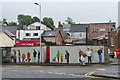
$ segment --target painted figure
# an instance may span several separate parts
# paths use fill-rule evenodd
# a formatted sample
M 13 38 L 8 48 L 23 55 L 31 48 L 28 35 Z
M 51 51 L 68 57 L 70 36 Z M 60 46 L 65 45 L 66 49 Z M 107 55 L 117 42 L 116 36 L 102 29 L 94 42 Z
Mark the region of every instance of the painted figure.
M 61 62 L 62 64 L 63 62 L 63 57 L 62 52 L 60 56 Z
M 65 49 L 66 54 L 65 52 L 65 59 L 67 60 L 67 64 L 69 64 L 69 57 L 70 55 L 68 51 L 66 50 Z
M 60 55 L 60 51 L 58 49 L 57 54 L 57 60 L 59 64 Z
M 23 52 L 22 57 L 22 62 L 26 62 L 25 61 L 26 56 Z
M 40 62 L 40 51 L 38 49 L 38 65 Z
M 102 52 L 103 52 L 101 48 L 97 51 L 99 58 L 99 63 L 102 63 Z
M 30 51 L 29 53 L 28 51 L 27 56 L 28 63 L 30 63 L 30 59 L 31 61 L 30 56 Z
M 19 64 L 21 61 L 21 54 L 19 49 L 18 51 L 18 58 Z
M 36 58 L 37 52 L 36 53 L 35 48 L 33 54 L 34 60 L 34 64 L 36 62 Z
M 91 50 L 88 48 L 87 47 L 87 51 L 88 63 L 91 63 L 92 62 L 91 58 L 92 54 Z
M 79 59 L 80 65 L 85 65 L 85 57 L 88 55 L 86 54 L 85 54 L 80 48 L 79 51 Z

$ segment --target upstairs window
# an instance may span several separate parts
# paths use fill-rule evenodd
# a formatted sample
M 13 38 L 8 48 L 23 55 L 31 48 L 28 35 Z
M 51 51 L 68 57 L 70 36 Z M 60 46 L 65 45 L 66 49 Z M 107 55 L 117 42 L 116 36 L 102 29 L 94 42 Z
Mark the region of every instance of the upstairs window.
M 80 32 L 79 37 L 82 37 L 82 33 L 81 34 Z
M 98 29 L 93 29 L 92 32 L 98 32 L 100 30 Z
M 38 36 L 38 33 L 33 33 L 33 36 Z
M 113 31 L 115 29 L 113 28 L 107 28 L 106 31 L 109 32 Z
M 31 34 L 30 33 L 26 33 L 26 36 L 31 36 Z

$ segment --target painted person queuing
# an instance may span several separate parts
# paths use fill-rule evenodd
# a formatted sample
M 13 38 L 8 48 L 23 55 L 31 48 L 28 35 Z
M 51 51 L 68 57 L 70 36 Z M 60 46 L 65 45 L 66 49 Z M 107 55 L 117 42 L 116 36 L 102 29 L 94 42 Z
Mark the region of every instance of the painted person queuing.
M 102 52 L 103 54 L 102 48 L 98 48 L 100 49 L 97 51 L 99 59 L 99 63 L 102 63 Z
M 57 60 L 59 64 L 60 56 L 60 51 L 58 49 L 57 54 Z
M 30 52 L 28 52 L 27 55 L 27 60 L 29 64 L 31 59 L 30 56 Z
M 67 62 L 68 65 L 69 63 L 69 58 L 70 54 L 69 54 L 68 50 L 65 50 L 66 54 L 65 52 L 65 58 Z
M 85 65 L 85 58 L 87 55 L 88 54 L 84 53 L 80 48 L 79 51 L 79 59 L 80 65 Z
M 13 54 L 14 63 L 18 62 L 17 61 L 16 51 L 17 50 L 13 49 L 14 55 Z
M 38 61 L 37 61 L 39 65 L 40 61 L 40 51 L 38 49 Z
M 92 53 L 90 49 L 91 48 L 87 48 L 87 51 L 88 63 L 91 63 L 92 62 L 92 58 L 91 60 L 92 56 Z
M 18 61 L 20 64 L 21 60 L 21 54 L 19 49 L 18 51 Z
M 33 55 L 34 59 L 34 63 L 36 63 L 36 57 L 37 53 L 35 49 L 34 48 Z

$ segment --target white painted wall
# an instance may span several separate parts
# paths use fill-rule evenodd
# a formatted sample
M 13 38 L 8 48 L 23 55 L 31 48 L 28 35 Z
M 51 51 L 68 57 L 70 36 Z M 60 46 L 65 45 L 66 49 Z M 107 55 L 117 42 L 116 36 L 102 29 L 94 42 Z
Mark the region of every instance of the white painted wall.
M 92 54 L 93 59 L 92 60 L 93 63 L 98 63 L 99 62 L 98 53 L 97 52 L 99 48 L 103 48 L 102 59 L 103 62 L 105 62 L 104 51 L 104 46 L 51 46 L 50 49 L 50 60 L 51 64 L 53 61 L 52 60 L 57 54 L 57 50 L 61 51 L 59 52 L 63 54 L 63 63 L 66 63 L 65 56 L 65 50 L 68 50 L 70 54 L 70 58 L 69 56 L 70 60 L 69 58 L 70 63 L 79 63 L 79 55 L 78 52 L 79 54 L 79 49 L 80 49 L 84 52 L 86 53 L 87 52 L 87 48 L 92 48 L 94 51 Z M 85 60 L 86 64 L 88 62 L 88 58 L 86 56 Z
M 25 38 L 39 38 L 40 36 L 40 30 L 20 30 L 20 40 L 23 40 Z M 19 32 L 19 30 L 17 30 L 16 33 L 16 38 L 19 38 L 18 34 Z M 32 35 L 30 36 L 26 36 L 26 33 L 30 33 Z M 33 36 L 33 33 L 38 33 L 38 36 Z M 45 30 L 41 30 L 41 35 L 44 31 Z

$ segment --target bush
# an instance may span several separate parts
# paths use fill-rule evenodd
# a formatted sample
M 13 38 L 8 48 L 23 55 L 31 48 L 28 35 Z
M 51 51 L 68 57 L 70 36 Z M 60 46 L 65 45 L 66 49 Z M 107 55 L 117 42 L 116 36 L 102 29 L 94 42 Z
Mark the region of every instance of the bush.
M 89 39 L 87 41 L 87 45 L 94 45 L 94 41 Z

